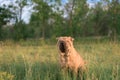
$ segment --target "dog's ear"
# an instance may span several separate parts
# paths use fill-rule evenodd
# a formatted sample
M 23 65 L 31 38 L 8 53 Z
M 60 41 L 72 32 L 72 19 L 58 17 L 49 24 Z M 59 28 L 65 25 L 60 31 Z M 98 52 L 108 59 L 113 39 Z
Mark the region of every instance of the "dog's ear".
M 71 41 L 74 41 L 74 38 L 70 37 L 69 37 Z
M 72 38 L 72 41 L 74 41 L 74 38 Z

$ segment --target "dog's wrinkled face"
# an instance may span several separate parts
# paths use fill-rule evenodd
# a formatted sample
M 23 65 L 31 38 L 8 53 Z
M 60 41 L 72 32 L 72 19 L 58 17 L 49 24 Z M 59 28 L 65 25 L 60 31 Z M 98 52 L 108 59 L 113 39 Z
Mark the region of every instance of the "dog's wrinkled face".
M 61 53 L 67 53 L 68 49 L 73 46 L 73 40 L 75 40 L 71 37 L 58 37 L 60 38 L 56 38 L 58 39 L 58 44 L 57 42 L 58 46 L 58 47 Z

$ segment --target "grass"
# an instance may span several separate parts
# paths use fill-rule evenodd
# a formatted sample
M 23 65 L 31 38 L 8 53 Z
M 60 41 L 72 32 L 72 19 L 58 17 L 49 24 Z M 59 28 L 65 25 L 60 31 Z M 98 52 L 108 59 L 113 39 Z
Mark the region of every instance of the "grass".
M 10 41 L 6 41 L 4 42 L 0 42 L 0 80 L 76 80 L 75 76 L 73 79 L 69 74 L 68 74 L 61 71 L 58 62 L 58 53 L 55 42 L 54 42 L 51 44 L 47 43 L 43 41 L 42 42 L 38 41 L 21 41 L 17 43 Z M 113 43 L 115 42 L 106 41 L 102 41 L 96 40 L 98 41 L 75 41 L 75 47 L 78 52 L 80 52 L 80 55 L 86 60 L 87 64 L 87 70 L 85 74 L 84 75 L 84 80 L 120 80 L 120 44 L 119 42 Z

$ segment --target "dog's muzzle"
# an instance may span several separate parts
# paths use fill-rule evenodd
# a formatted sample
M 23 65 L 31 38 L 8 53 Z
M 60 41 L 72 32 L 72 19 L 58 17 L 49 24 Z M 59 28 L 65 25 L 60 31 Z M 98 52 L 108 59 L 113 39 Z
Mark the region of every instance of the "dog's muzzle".
M 65 53 L 66 49 L 66 46 L 64 41 L 60 41 L 59 44 L 59 48 L 62 53 Z

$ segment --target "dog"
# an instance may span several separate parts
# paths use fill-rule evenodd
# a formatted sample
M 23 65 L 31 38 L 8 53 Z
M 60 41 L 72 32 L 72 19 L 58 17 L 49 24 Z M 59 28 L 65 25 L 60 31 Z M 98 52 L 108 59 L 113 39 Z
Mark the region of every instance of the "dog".
M 60 65 L 62 69 L 69 69 L 76 73 L 78 73 L 79 69 L 80 70 L 84 71 L 85 69 L 85 64 L 86 64 L 82 57 L 80 55 L 76 50 L 73 45 L 73 43 L 74 39 L 72 37 L 68 37 L 66 36 L 64 37 L 59 37 L 57 38 L 58 42 L 57 40 L 57 45 L 59 53 L 59 59 Z

